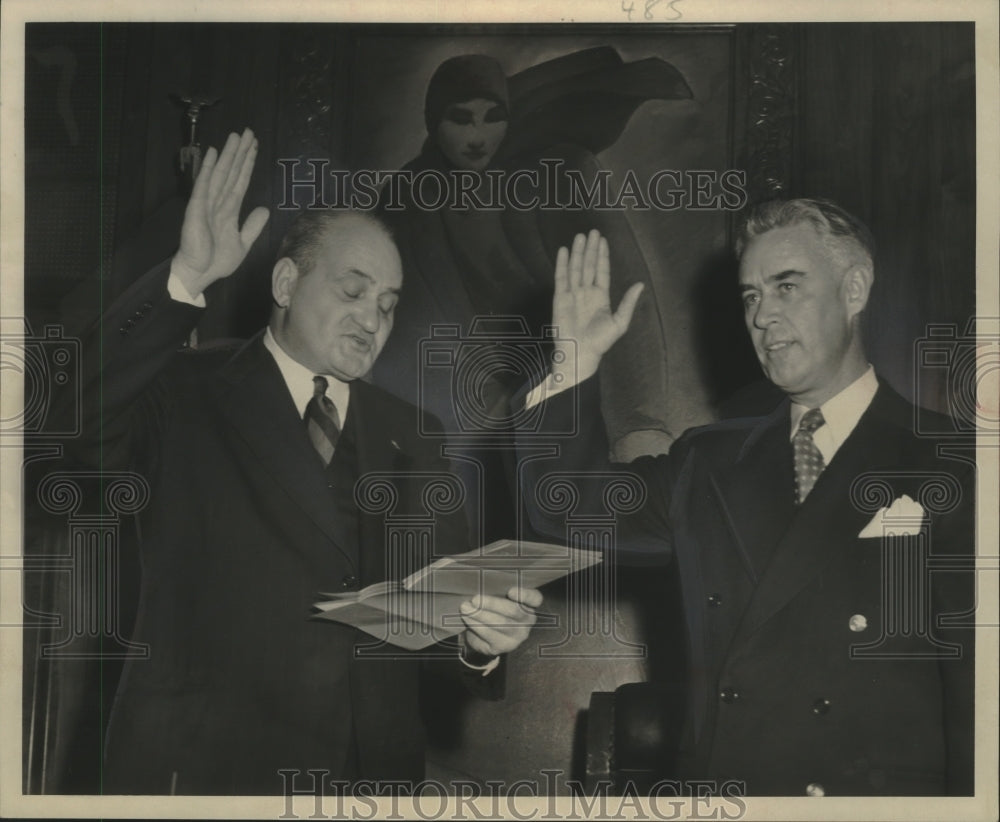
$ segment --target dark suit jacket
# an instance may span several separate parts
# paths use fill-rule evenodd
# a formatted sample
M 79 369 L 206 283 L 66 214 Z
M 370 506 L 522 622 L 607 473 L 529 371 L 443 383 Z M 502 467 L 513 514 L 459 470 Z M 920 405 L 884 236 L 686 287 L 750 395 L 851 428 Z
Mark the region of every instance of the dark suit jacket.
M 375 642 L 371 636 L 332 622 L 309 620 L 319 592 L 355 589 L 386 578 L 384 517 L 357 511 L 349 485 L 330 480 L 341 453 L 356 453 L 355 472 L 445 472 L 437 440 L 419 437 L 415 408 L 362 381 L 354 381 L 343 433 L 331 468 L 323 468 L 273 358 L 257 337 L 237 349 L 178 353 L 201 310 L 171 300 L 166 292 L 167 265 L 145 275 L 108 310 L 84 348 L 93 356 L 83 382 L 88 435 L 72 445 L 77 455 L 106 469 L 133 467 L 151 482 L 151 499 L 143 520 L 143 584 L 134 640 L 149 644 L 150 658 L 128 664 L 116 700 L 106 739 L 105 793 L 279 793 L 285 788 L 278 769 L 303 769 L 294 786 L 308 789 L 312 783 L 304 769 L 326 769 L 330 778 L 422 778 L 423 736 L 418 704 L 418 661 L 395 648 L 390 657 L 357 657 L 354 647 Z M 465 520 L 461 513 L 437 519 L 436 552 L 467 550 Z M 411 476 L 392 478 L 398 499 L 394 514 L 421 512 L 422 484 Z M 429 557 L 408 557 L 417 565 Z
M 875 512 L 905 492 L 928 511 L 925 527 L 933 563 L 973 554 L 974 467 L 964 462 L 937 457 L 934 442 L 913 436 L 913 407 L 882 383 L 872 403 L 801 506 L 793 504 L 793 462 L 787 401 L 768 417 L 733 420 L 691 430 L 675 443 L 668 457 L 643 458 L 625 467 L 644 481 L 648 498 L 637 511 L 619 519 L 618 552 L 623 561 L 675 560 L 682 585 L 689 646 L 689 705 L 680 754 L 683 777 L 744 780 L 748 793 L 760 795 L 803 795 L 810 784 L 829 795 L 971 793 L 974 695 L 973 630 L 936 624 L 944 614 L 964 614 L 968 626 L 975 603 L 970 569 L 931 572 L 915 558 L 921 549 L 908 538 L 872 539 L 858 537 Z M 529 508 L 537 527 L 558 532 L 564 527 L 532 502 L 540 480 L 549 471 L 609 470 L 606 444 L 597 415 L 593 379 L 547 402 L 543 425 L 564 425 L 579 399 L 579 434 L 562 443 L 558 460 L 525 463 Z M 601 492 L 582 479 L 581 514 Z

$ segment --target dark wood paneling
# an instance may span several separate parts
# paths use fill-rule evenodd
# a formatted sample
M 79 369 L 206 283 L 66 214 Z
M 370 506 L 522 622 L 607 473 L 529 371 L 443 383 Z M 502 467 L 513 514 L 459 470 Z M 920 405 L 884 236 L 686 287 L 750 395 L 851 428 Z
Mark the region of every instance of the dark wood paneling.
M 873 79 L 872 31 L 868 25 L 839 25 L 832 27 L 804 27 L 802 39 L 799 118 L 800 154 L 803 160 L 798 172 L 800 193 L 839 191 L 838 202 L 850 211 L 862 215 L 870 214 L 872 198 L 872 135 Z
M 115 212 L 120 163 L 122 95 L 127 36 L 123 26 L 29 24 L 25 31 L 25 240 L 24 281 L 28 319 L 35 328 L 56 320 L 59 299 L 87 276 L 107 282 L 107 267 L 115 241 Z
M 866 324 L 869 354 L 876 367 L 900 391 L 926 405 L 948 411 L 946 387 L 936 373 L 914 372 L 914 348 L 930 323 L 954 323 L 961 330 L 975 311 L 975 126 L 974 30 L 971 23 L 815 26 L 805 27 L 800 110 L 801 160 L 795 194 L 831 198 L 859 216 L 871 227 L 879 247 L 875 282 Z

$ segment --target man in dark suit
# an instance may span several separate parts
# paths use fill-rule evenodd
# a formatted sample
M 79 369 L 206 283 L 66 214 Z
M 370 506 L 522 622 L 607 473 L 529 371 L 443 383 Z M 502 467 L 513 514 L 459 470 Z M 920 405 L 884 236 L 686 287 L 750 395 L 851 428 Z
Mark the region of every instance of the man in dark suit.
M 83 401 L 94 412 L 74 452 L 104 469 L 129 466 L 149 479 L 152 498 L 143 521 L 142 589 L 134 640 L 149 646 L 150 659 L 129 662 L 117 695 L 105 746 L 104 793 L 278 793 L 359 778 L 418 780 L 423 776 L 423 735 L 418 700 L 420 659 L 378 645 L 372 637 L 341 624 L 309 619 L 319 591 L 351 591 L 418 568 L 436 554 L 470 549 L 462 512 L 428 512 L 428 484 L 448 479 L 437 441 L 418 436 L 417 409 L 358 379 L 369 371 L 388 335 L 402 279 L 400 259 L 386 228 L 365 214 L 306 213 L 292 226 L 272 274 L 273 310 L 268 328 L 237 350 L 177 351 L 201 316 L 205 288 L 236 270 L 267 221 L 268 211 L 259 207 L 239 226 L 239 212 L 256 157 L 256 141 L 250 131 L 231 136 L 221 154 L 209 149 L 185 214 L 179 250 L 172 260 L 143 276 L 108 309 L 89 339 Z M 497 658 L 525 639 L 541 599 L 536 590 L 514 588 L 506 598 L 482 596 L 462 605 L 461 654 L 476 678 L 490 674 Z M 392 515 L 439 515 L 427 554 L 390 554 L 385 521 L 355 493 L 356 482 L 371 471 L 379 474 L 396 500 Z
M 788 398 L 769 416 L 730 420 L 687 431 L 666 456 L 640 459 L 627 467 L 645 485 L 645 501 L 619 522 L 617 548 L 621 561 L 673 560 L 681 579 L 688 638 L 688 702 L 675 777 L 741 781 L 753 795 L 969 794 L 973 786 L 974 686 L 973 641 L 974 465 L 941 456 L 935 442 L 914 434 L 914 408 L 877 377 L 864 352 L 860 323 L 874 278 L 872 243 L 866 228 L 837 206 L 822 200 L 766 203 L 751 214 L 738 244 L 746 325 L 765 374 Z M 555 460 L 525 459 L 526 499 L 536 528 L 558 533 L 563 526 L 544 510 L 549 471 L 578 478 L 582 505 L 595 504 L 601 490 L 591 472 L 612 470 L 605 460 L 607 444 L 596 409 L 596 363 L 626 329 L 641 288 L 627 291 L 616 313 L 610 310 L 608 244 L 594 231 L 558 256 L 553 316 L 564 340 L 549 379 L 528 395 L 529 406 L 542 401 L 543 424 L 564 427 L 579 402 L 578 431 Z M 927 554 L 949 570 L 929 575 Z

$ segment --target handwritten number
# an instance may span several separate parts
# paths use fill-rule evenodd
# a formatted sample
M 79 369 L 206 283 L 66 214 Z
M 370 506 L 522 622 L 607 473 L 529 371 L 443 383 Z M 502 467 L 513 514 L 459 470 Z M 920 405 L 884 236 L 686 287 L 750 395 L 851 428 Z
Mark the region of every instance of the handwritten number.
M 654 9 L 665 1 L 663 0 L 643 0 L 643 17 L 647 22 L 654 19 Z M 666 7 L 674 15 L 666 19 L 673 21 L 681 19 L 684 14 L 675 6 L 682 0 L 666 0 Z M 621 0 L 621 10 L 627 13 L 630 22 L 632 19 L 632 13 L 635 8 L 635 4 L 634 0 L 630 0 L 626 6 L 626 0 Z
M 669 9 L 673 12 L 675 16 L 669 19 L 673 20 L 677 20 L 683 17 L 683 13 L 675 7 L 675 3 L 680 2 L 680 0 L 669 0 L 668 5 Z

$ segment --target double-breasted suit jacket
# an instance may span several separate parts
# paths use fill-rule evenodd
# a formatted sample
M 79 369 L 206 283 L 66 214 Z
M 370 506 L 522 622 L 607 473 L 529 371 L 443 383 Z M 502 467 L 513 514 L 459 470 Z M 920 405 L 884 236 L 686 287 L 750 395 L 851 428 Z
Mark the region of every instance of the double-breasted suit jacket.
M 88 435 L 74 443 L 75 454 L 106 469 L 130 467 L 148 477 L 152 496 L 142 521 L 142 588 L 134 640 L 149 645 L 149 658 L 128 663 L 115 702 L 106 743 L 105 792 L 281 793 L 285 786 L 280 769 L 302 769 L 296 787 L 310 787 L 306 769 L 327 770 L 330 778 L 422 778 L 423 735 L 418 704 L 418 662 L 396 649 L 388 656 L 358 655 L 354 649 L 377 641 L 344 625 L 310 619 L 319 592 L 351 590 L 385 579 L 386 573 L 426 562 L 431 557 L 393 557 L 387 570 L 384 517 L 358 509 L 353 494 L 355 479 L 371 471 L 387 473 L 398 514 L 420 510 L 423 485 L 412 475 L 444 475 L 438 440 L 418 435 L 417 409 L 362 381 L 351 383 L 349 409 L 332 463 L 326 468 L 315 451 L 276 364 L 258 336 L 237 349 L 178 353 L 201 310 L 168 298 L 166 265 L 142 277 L 108 310 L 85 347 L 92 356 L 83 382 Z M 466 522 L 461 511 L 437 519 L 434 552 L 466 550 Z
M 618 519 L 618 553 L 621 561 L 671 559 L 677 563 L 687 625 L 689 702 L 679 756 L 682 777 L 744 781 L 748 793 L 762 795 L 968 794 L 972 789 L 974 661 L 971 623 L 974 606 L 974 577 L 967 562 L 974 551 L 974 466 L 937 456 L 935 442 L 915 437 L 913 407 L 882 383 L 871 404 L 801 505 L 796 505 L 788 401 L 767 417 L 727 421 L 687 431 L 666 456 L 644 458 L 615 470 L 629 470 L 643 481 L 647 499 L 635 512 Z M 579 402 L 578 435 L 562 442 L 558 459 L 525 461 L 526 497 L 536 527 L 557 532 L 563 527 L 532 501 L 547 473 L 607 470 L 606 445 L 596 407 L 594 379 L 545 402 L 542 426 L 564 431 L 575 402 Z M 877 512 L 905 494 L 924 505 L 924 516 L 909 526 L 921 535 L 865 538 L 859 536 Z M 601 492 L 581 479 L 585 500 Z

